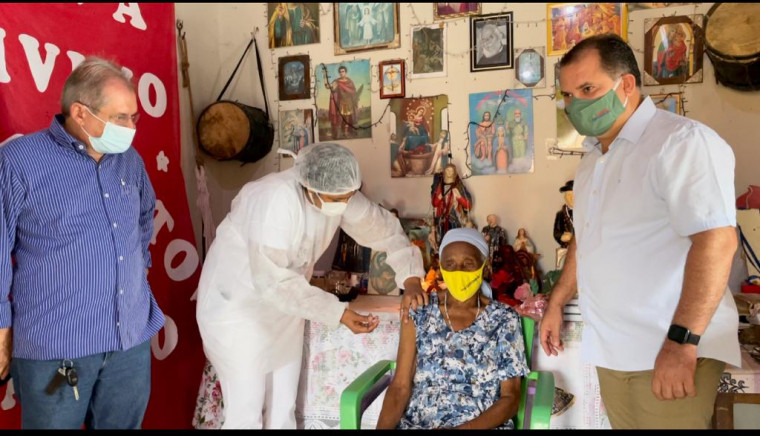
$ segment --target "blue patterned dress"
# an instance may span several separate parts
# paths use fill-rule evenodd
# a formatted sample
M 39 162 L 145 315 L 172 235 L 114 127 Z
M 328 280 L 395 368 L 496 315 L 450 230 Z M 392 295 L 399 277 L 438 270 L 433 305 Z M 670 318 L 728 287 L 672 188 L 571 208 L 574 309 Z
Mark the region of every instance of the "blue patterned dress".
M 530 372 L 525 359 L 523 335 L 519 314 L 509 306 L 494 300 L 482 310 L 472 325 L 458 332 L 452 332 L 438 307 L 437 293 L 433 292 L 428 305 L 420 306 L 413 316 L 416 329 L 417 365 L 410 402 L 397 428 L 404 429 L 454 427 L 477 417 L 499 399 L 501 382 L 509 378 L 526 375 Z M 504 429 L 513 429 L 513 423 L 511 418 L 497 428 Z

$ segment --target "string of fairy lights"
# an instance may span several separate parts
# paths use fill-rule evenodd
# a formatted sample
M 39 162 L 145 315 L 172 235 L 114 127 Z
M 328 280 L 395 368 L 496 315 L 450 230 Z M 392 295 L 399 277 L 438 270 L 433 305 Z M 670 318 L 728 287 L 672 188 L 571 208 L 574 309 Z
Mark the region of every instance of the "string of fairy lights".
M 470 28 L 470 15 L 427 21 L 419 18 L 416 10 L 421 7 L 432 8 L 432 4 L 424 4 L 406 3 L 402 8 L 396 4 L 397 19 L 399 24 L 403 15 L 408 19 L 402 36 L 399 30 L 399 40 L 409 40 L 411 33 L 420 28 L 433 26 L 446 27 L 449 32 L 459 26 Z M 312 131 L 318 130 L 318 97 L 321 92 L 331 92 L 329 98 L 333 98 L 331 87 L 324 86 L 324 79 L 331 83 L 334 78 L 330 76 L 327 66 L 324 62 L 316 62 L 312 60 L 309 67 L 311 80 L 310 93 L 315 115 L 312 119 Z M 308 47 L 291 46 L 287 47 L 270 48 L 270 70 L 275 78 L 279 80 L 279 59 L 308 51 Z M 470 130 L 473 125 L 480 126 L 479 122 L 469 121 L 463 133 L 464 143 L 460 146 L 455 146 L 449 129 L 450 149 L 464 153 L 468 174 L 459 177 L 465 179 L 473 175 L 470 163 Z M 655 104 L 663 103 L 669 98 L 674 97 L 679 100 L 680 115 L 685 115 L 689 112 L 686 108 L 685 83 L 677 84 L 677 91 L 667 91 L 663 86 L 658 94 L 648 93 L 659 96 L 654 100 Z M 331 32 L 327 32 L 324 17 L 335 16 L 334 3 L 318 3 L 318 12 L 320 20 L 319 27 L 321 31 L 320 43 L 329 42 Z M 384 105 L 380 116 L 374 121 L 353 124 L 341 113 L 342 121 L 356 131 L 371 129 L 381 124 L 391 108 L 390 99 Z M 545 28 L 549 22 L 546 18 L 531 20 L 514 20 L 505 15 L 506 23 L 513 26 L 513 31 L 518 29 Z M 469 47 L 462 50 L 453 50 L 445 49 L 441 51 L 446 62 L 456 62 L 460 59 L 470 59 L 477 48 Z M 377 95 L 380 85 L 379 64 L 369 61 L 370 70 L 369 93 Z M 534 100 L 545 99 L 556 100 L 556 87 L 554 81 L 550 81 L 543 71 L 548 93 L 533 93 Z M 633 26 L 641 21 L 636 15 L 626 10 L 628 37 L 634 36 Z M 481 12 L 480 16 L 496 16 L 510 11 L 510 6 L 503 2 L 499 10 L 492 10 L 487 13 Z M 277 109 L 270 117 L 277 121 L 279 117 L 280 100 L 274 92 L 269 99 Z M 335 60 L 335 64 L 356 61 L 359 53 L 353 53 L 353 56 L 341 56 Z M 415 78 L 411 68 L 404 68 L 404 80 L 411 82 L 421 79 Z M 675 10 L 671 11 L 663 11 L 655 20 L 664 17 L 685 15 Z M 414 59 L 412 44 L 400 44 L 401 47 L 406 46 L 408 55 L 405 59 Z M 264 32 L 261 44 L 269 48 L 268 32 Z M 497 106 L 497 113 L 507 97 L 507 91 L 505 90 Z M 281 146 L 280 128 L 275 136 L 275 145 Z M 632 47 L 635 53 L 642 55 L 646 54 L 643 49 Z M 281 156 L 274 163 L 278 171 L 281 169 Z M 424 98 L 423 96 L 407 93 L 406 98 Z M 696 16 L 699 4 L 694 3 L 692 16 Z M 263 3 L 264 10 L 268 10 L 268 3 Z M 542 54 L 542 59 L 548 59 L 546 55 Z M 407 14 L 400 14 L 403 9 Z M 320 80 L 316 79 L 321 72 Z M 451 150 L 448 157 L 451 161 Z M 649 16 L 645 21 L 653 19 Z M 257 27 L 255 33 L 260 32 Z M 387 48 L 401 48 L 396 46 Z M 651 84 L 644 84 L 651 88 Z M 546 71 L 550 70 L 548 65 Z

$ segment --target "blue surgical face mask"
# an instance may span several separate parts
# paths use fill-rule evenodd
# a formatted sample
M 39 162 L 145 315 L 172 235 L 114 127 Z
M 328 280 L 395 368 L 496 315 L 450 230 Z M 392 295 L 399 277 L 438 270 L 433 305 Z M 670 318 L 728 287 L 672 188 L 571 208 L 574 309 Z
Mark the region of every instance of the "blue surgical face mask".
M 116 154 L 125 152 L 130 147 L 137 129 L 134 129 L 117 125 L 113 123 L 104 121 L 95 115 L 90 109 L 84 106 L 93 117 L 106 124 L 101 137 L 92 137 L 82 126 L 82 129 L 87 135 L 93 149 L 97 152 L 103 154 Z

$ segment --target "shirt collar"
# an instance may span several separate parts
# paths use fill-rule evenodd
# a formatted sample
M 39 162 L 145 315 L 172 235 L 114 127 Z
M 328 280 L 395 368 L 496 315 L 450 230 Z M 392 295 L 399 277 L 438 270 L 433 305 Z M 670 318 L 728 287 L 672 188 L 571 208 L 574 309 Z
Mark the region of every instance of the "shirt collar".
M 649 96 L 645 96 L 642 102 L 625 124 L 619 133 L 615 140 L 622 139 L 635 144 L 639 141 L 649 123 L 656 113 L 656 107 Z M 585 151 L 590 151 L 594 148 L 601 150 L 601 144 L 596 137 L 587 136 L 581 143 Z
M 86 153 L 87 146 L 67 132 L 64 127 L 65 118 L 63 114 L 58 114 L 54 116 L 49 128 L 49 132 L 53 137 L 56 143 L 60 146 L 73 148 L 76 151 L 82 153 Z M 83 147 L 79 147 L 81 144 Z

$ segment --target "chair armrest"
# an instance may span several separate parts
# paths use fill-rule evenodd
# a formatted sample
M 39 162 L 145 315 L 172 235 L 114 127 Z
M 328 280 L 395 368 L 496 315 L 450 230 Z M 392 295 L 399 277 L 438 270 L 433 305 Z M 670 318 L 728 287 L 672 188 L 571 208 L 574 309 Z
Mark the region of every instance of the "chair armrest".
M 389 360 L 383 360 L 376 363 L 361 374 L 342 391 L 340 402 L 340 429 L 359 429 L 361 424 L 361 418 L 364 411 L 390 383 L 392 376 L 391 371 L 395 370 L 397 362 Z
M 555 394 L 555 385 L 553 373 L 545 371 L 536 371 L 529 374 L 527 378 L 536 380 L 536 389 L 533 400 L 529 425 L 529 429 L 549 429 Z

